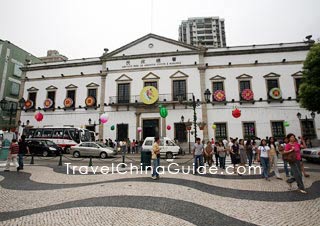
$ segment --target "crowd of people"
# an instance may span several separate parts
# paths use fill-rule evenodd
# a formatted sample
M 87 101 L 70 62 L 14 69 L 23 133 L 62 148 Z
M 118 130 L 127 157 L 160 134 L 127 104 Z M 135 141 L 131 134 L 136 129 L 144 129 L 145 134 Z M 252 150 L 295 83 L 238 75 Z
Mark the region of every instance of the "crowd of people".
M 139 153 L 141 151 L 142 147 L 143 141 L 139 141 L 134 139 L 132 141 L 128 138 L 123 141 L 115 140 L 113 142 L 111 138 L 105 140 L 105 145 L 106 145 L 115 149 L 116 150 L 124 145 L 126 146 L 126 153 L 131 154 Z
M 266 139 L 258 140 L 231 138 L 229 141 L 225 139 L 221 141 L 215 142 L 213 139 L 205 144 L 200 138 L 197 138 L 193 148 L 193 150 L 195 173 L 197 172 L 199 166 L 203 166 L 207 165 L 210 167 L 214 162 L 218 168 L 225 169 L 226 156 L 230 156 L 231 162 L 235 173 L 237 173 L 237 166 L 244 166 L 242 167 L 251 166 L 255 162 L 261 166 L 263 170 L 261 175 L 265 180 L 269 181 L 273 171 L 276 178 L 280 180 L 284 180 L 280 175 L 277 163 L 280 156 L 283 158 L 285 174 L 290 179 L 286 180 L 291 188 L 292 183 L 296 181 L 300 192 L 302 193 L 306 193 L 302 178 L 302 174 L 305 177 L 310 177 L 305 171 L 302 160 L 300 150 L 307 147 L 310 147 L 311 143 L 306 144 L 305 140 L 299 137 L 300 143 L 294 134 L 290 133 L 282 141 L 277 141 L 272 137 Z M 294 152 L 294 159 L 287 160 L 287 156 L 292 152 Z M 291 167 L 289 171 L 288 165 Z M 243 175 L 238 173 L 239 176 Z

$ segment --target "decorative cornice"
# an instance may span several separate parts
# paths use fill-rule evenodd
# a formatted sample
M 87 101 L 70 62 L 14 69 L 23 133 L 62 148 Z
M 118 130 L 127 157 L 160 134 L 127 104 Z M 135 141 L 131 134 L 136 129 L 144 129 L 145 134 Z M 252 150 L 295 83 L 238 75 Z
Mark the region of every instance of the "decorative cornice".
M 76 67 L 85 66 L 98 65 L 102 65 L 102 61 L 100 60 L 96 60 L 98 61 L 81 62 L 77 62 L 73 63 L 64 62 L 60 64 L 48 65 L 44 65 L 42 64 L 37 66 L 36 64 L 31 66 L 23 67 L 20 69 L 23 71 L 32 71 L 41 70 L 52 69 L 63 68 Z
M 57 90 L 58 88 L 52 85 L 48 87 L 47 86 L 46 90 Z
M 78 87 L 73 84 L 71 84 L 65 87 L 67 89 L 77 89 Z
M 280 75 L 273 72 L 272 72 L 268 74 L 263 76 L 263 78 L 279 78 L 280 76 Z
M 95 83 L 91 82 L 93 83 L 91 83 L 85 86 L 88 88 L 94 88 L 99 87 L 99 85 Z
M 241 75 L 236 77 L 236 79 L 242 80 L 243 79 L 252 79 L 253 77 L 247 74 L 243 74 Z
M 297 78 L 302 78 L 303 76 L 303 72 L 301 71 L 299 71 L 295 73 L 290 76 Z
M 215 76 L 210 78 L 210 80 L 214 81 L 221 80 L 225 80 L 226 78 L 219 75 L 217 75 Z
M 190 77 L 188 75 L 184 73 L 179 70 L 178 71 L 171 75 L 170 78 L 173 79 L 186 78 Z
M 254 49 L 236 50 L 229 50 L 213 52 L 206 52 L 204 56 L 206 57 L 211 56 L 233 55 L 235 55 L 252 54 L 267 53 L 288 52 L 299 51 L 306 51 L 310 49 L 310 46 L 293 46 L 291 47 L 273 48 L 268 48 Z
M 29 92 L 36 92 L 40 90 L 34 87 L 30 87 L 30 88 L 26 90 Z
M 196 55 L 200 54 L 199 53 L 198 51 L 178 51 L 174 52 L 156 53 L 141 54 L 137 55 L 130 55 L 118 56 L 114 56 L 106 58 L 104 58 L 102 59 L 108 62 L 108 61 L 127 60 L 137 59 L 156 58 L 166 57 L 177 56 Z
M 132 78 L 128 77 L 128 76 L 124 74 L 120 76 L 120 77 L 115 80 L 116 82 L 131 81 L 132 81 Z
M 151 72 L 150 72 L 141 79 L 143 80 L 158 80 L 161 78 L 155 74 Z

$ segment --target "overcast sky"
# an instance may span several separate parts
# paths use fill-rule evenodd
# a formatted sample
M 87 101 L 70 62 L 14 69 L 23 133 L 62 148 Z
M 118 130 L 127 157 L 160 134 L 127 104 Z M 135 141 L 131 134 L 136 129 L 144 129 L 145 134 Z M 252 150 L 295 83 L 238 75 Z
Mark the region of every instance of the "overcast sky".
M 179 23 L 189 17 L 218 16 L 225 19 L 227 46 L 302 41 L 306 35 L 312 34 L 314 39 L 318 39 L 320 35 L 320 0 L 314 0 L 0 0 L 0 39 L 8 40 L 22 48 L 37 56 L 45 56 L 48 49 L 55 49 L 70 59 L 86 57 L 96 57 L 102 55 L 104 48 L 114 50 L 149 33 L 153 33 L 177 40 Z

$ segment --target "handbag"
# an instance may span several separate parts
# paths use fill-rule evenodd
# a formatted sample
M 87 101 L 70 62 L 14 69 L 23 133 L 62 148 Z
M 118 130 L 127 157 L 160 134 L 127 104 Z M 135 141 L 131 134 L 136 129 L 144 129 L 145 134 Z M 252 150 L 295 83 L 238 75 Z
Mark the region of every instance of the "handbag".
M 157 156 L 153 150 L 152 149 L 152 154 L 151 159 L 153 160 L 157 159 Z
M 295 151 L 290 151 L 292 152 L 283 152 L 283 160 L 288 162 L 291 163 L 295 162 L 296 160 L 296 155 Z

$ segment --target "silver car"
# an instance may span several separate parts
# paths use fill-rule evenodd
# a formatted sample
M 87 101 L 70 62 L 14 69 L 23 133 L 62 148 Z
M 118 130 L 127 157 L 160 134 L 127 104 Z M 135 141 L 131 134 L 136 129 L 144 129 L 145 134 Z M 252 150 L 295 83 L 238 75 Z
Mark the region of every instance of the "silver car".
M 72 147 L 71 148 L 70 154 L 74 155 L 72 156 L 76 158 L 77 158 L 81 156 L 93 156 L 91 157 L 98 156 L 104 159 L 108 157 L 116 155 L 116 151 L 113 148 L 109 147 L 102 143 L 90 142 L 84 142 L 82 143 Z
M 320 162 L 320 147 L 312 147 L 314 148 L 309 148 L 303 149 L 301 150 L 301 154 L 302 158 L 304 158 L 308 161 L 316 161 Z

